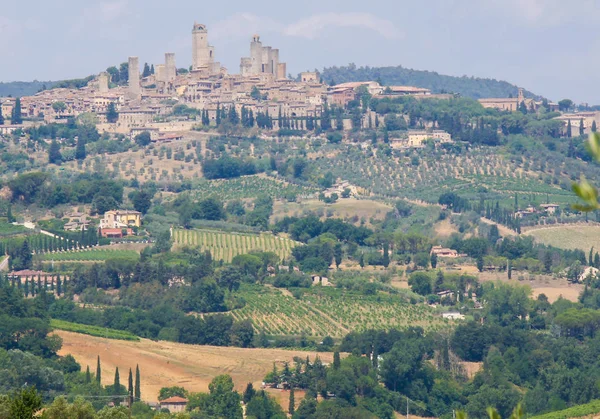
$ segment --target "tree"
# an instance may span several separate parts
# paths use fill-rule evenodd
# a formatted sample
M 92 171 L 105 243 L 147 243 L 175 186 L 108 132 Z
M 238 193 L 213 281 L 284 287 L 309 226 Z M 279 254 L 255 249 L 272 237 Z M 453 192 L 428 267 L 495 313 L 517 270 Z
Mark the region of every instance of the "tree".
M 37 412 L 42 408 L 42 399 L 33 386 L 31 386 L 23 389 L 19 390 L 12 394 L 9 404 L 9 419 L 31 419 L 35 417 Z
M 242 401 L 243 399 L 244 404 L 248 404 L 252 398 L 253 398 L 256 393 L 256 391 L 253 387 L 253 383 L 248 383 L 245 390 L 243 394 Z
M 140 374 L 139 365 L 136 365 L 135 387 L 135 400 L 140 402 L 141 398 L 141 389 Z
M 333 369 L 335 370 L 339 370 L 341 363 L 340 353 L 337 351 L 334 352 L 333 361 Z
M 359 256 L 359 264 L 361 268 L 364 268 L 365 264 L 364 257 L 364 253 L 361 252 Z
M 293 416 L 295 411 L 295 395 L 293 386 L 290 390 L 289 401 L 289 405 L 288 410 L 289 414 Z
M 188 392 L 182 387 L 178 386 L 172 386 L 170 387 L 164 387 L 160 389 L 158 398 L 160 402 L 160 400 L 164 400 L 173 397 L 177 396 L 178 397 L 184 397 L 184 398 L 188 396 Z
M 108 104 L 106 116 L 107 122 L 112 123 L 114 123 L 118 121 L 119 115 L 117 111 L 116 112 L 116 107 L 114 102 L 112 102 Z
M 57 101 L 57 102 L 52 103 L 52 107 L 55 112 L 58 113 L 63 113 L 66 109 L 66 105 L 65 103 L 61 101 Z
M 83 136 L 79 136 L 77 140 L 75 154 L 75 158 L 78 160 L 84 160 L 86 157 L 86 144 L 85 140 Z
M 593 132 L 597 132 L 597 125 L 595 120 L 594 120 L 591 127 L 591 131 Z
M 427 273 L 421 272 L 415 272 L 409 277 L 408 283 L 412 290 L 414 292 L 421 295 L 428 295 L 432 293 L 432 288 L 431 279 Z
M 484 262 L 483 255 L 481 254 L 477 257 L 476 262 L 477 268 L 479 272 L 483 272 L 484 266 Z
M 572 108 L 573 104 L 573 101 L 569 99 L 563 99 L 558 102 L 559 108 L 559 110 L 564 112 L 567 111 Z
M 132 372 L 131 368 L 129 369 L 128 382 L 128 395 L 130 399 L 130 403 L 133 403 L 134 393 L 133 375 Z
M 566 136 L 569 138 L 573 137 L 572 136 L 572 129 L 571 122 L 569 119 L 568 121 L 566 133 Z
M 85 378 L 85 382 L 86 384 L 90 384 L 91 382 L 91 375 L 89 365 L 86 368 Z
M 584 121 L 582 117 L 579 122 L 579 135 L 582 136 L 584 135 Z
M 227 288 L 230 292 L 238 289 L 241 282 L 242 278 L 241 272 L 239 268 L 232 266 L 226 266 L 217 273 L 217 283 L 219 286 Z
M 16 98 L 15 104 L 12 110 L 11 119 L 11 124 L 15 125 L 22 124 L 23 122 L 22 117 L 21 100 L 20 98 Z
M 389 250 L 389 245 L 386 241 L 383 246 L 383 254 L 382 265 L 386 268 L 388 267 L 390 263 Z
M 4 117 L 1 111 L 0 112 L 0 125 L 4 125 L 5 121 L 4 122 Z
M 101 385 L 101 367 L 100 358 L 98 354 L 97 360 L 96 377 L 96 383 L 99 385 Z
M 336 266 L 338 269 L 342 261 L 343 252 L 342 250 L 342 246 L 340 243 L 336 243 L 334 247 L 334 258 Z
M 149 77 L 152 73 L 150 68 L 148 64 L 149 63 L 145 63 L 143 69 L 142 77 L 144 78 Z
M 436 253 L 431 253 L 430 260 L 430 262 L 432 269 L 436 269 L 437 265 L 438 258 Z
M 151 136 L 150 132 L 146 131 L 144 131 L 141 133 L 136 135 L 134 138 L 135 143 L 142 147 L 145 146 L 149 145 L 151 142 Z
M 116 367 L 113 386 L 113 391 L 116 393 L 118 393 L 121 387 L 120 382 L 120 378 L 119 371 L 118 367 Z
M 134 192 L 132 196 L 132 202 L 135 210 L 141 212 L 142 214 L 146 214 L 150 208 L 152 203 L 152 199 L 154 194 L 146 189 L 143 189 L 138 192 Z
M 62 156 L 60 150 L 60 146 L 56 140 L 52 140 L 48 153 L 48 160 L 50 164 L 55 164 L 60 165 L 62 162 Z

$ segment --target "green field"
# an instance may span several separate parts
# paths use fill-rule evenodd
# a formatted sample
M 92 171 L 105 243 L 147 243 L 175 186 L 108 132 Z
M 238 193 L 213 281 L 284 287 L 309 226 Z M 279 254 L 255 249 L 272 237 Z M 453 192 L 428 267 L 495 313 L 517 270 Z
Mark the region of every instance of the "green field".
M 523 234 L 533 237 L 537 242 L 563 249 L 581 249 L 587 253 L 593 246 L 596 251 L 600 250 L 600 225 L 562 225 L 555 227 L 551 227 L 529 230 Z
M 51 319 L 50 324 L 52 328 L 62 330 L 110 339 L 136 341 L 140 341 L 138 337 L 126 331 L 117 330 L 95 326 L 81 324 L 55 319 Z
M 438 330 L 449 325 L 449 322 L 435 315 L 432 309 L 423 304 L 415 305 L 408 303 L 401 296 L 386 295 L 368 296 L 351 293 L 331 288 L 309 290 L 299 299 L 283 294 L 280 290 L 274 289 L 269 290 L 262 288 L 247 288 L 241 293 L 247 306 L 230 312 L 236 320 L 251 320 L 256 331 L 271 335 L 303 335 L 321 337 L 329 336 L 340 338 L 351 331 L 363 331 L 369 329 L 405 328 L 409 326 L 420 326 L 427 330 Z
M 281 259 L 289 257 L 293 248 L 300 244 L 290 239 L 276 236 L 270 233 L 262 233 L 258 234 L 248 233 L 226 232 L 211 230 L 173 230 L 173 237 L 174 243 L 179 246 L 186 246 L 199 247 L 203 250 L 207 250 L 211 252 L 213 259 L 229 262 L 237 255 L 246 254 L 253 250 L 258 251 L 265 251 L 272 252 L 278 255 Z
M 7 236 L 32 233 L 33 231 L 21 225 L 14 225 L 10 223 L 0 222 L 0 237 Z
M 595 416 L 600 410 L 600 400 L 594 400 L 588 403 L 576 406 L 563 410 L 549 413 L 543 415 L 533 416 L 529 419 L 562 419 L 577 418 L 585 416 Z
M 89 249 L 90 250 L 75 251 L 56 253 L 45 253 L 37 256 L 38 260 L 47 261 L 103 261 L 108 259 L 123 258 L 134 260 L 139 259 L 139 253 L 133 250 Z
M 252 176 L 244 176 L 239 178 L 231 179 L 207 180 L 203 179 L 194 183 L 192 193 L 197 198 L 213 195 L 217 195 L 219 199 L 224 200 L 254 198 L 263 195 L 267 195 L 276 198 L 282 198 L 290 194 L 301 195 L 314 193 L 318 189 L 289 184 L 275 179 L 257 175 Z

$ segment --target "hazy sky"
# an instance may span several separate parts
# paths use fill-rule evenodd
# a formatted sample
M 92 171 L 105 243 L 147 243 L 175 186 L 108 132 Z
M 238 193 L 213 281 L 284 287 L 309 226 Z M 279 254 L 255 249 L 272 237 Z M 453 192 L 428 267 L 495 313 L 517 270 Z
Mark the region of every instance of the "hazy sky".
M 295 74 L 304 70 L 351 63 L 374 66 L 396 65 L 454 75 L 465 75 L 503 79 L 555 100 L 567 97 L 579 102 L 600 103 L 600 0 L 340 0 L 298 0 L 294 1 L 238 0 L 219 1 L 197 0 L 25 0 L 0 2 L 0 81 L 29 80 L 53 80 L 87 76 L 124 61 L 131 55 L 140 56 L 140 62 L 161 63 L 165 52 L 175 52 L 178 68 L 191 64 L 191 30 L 194 20 L 208 25 L 210 43 L 216 47 L 216 57 L 232 73 L 239 73 L 239 57 L 248 55 L 250 37 L 254 33 L 260 34 L 263 43 L 280 49 L 280 60 L 288 62 L 288 72 Z

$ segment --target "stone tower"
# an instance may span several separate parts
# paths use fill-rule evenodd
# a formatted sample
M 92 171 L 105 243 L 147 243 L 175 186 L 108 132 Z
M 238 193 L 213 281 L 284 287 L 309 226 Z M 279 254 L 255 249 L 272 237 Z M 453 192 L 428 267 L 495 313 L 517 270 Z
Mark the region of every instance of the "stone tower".
M 214 49 L 208 43 L 208 32 L 205 25 L 203 24 L 194 23 L 192 34 L 192 69 L 195 70 L 205 67 L 210 67 L 210 65 L 214 60 Z
M 524 92 L 523 88 L 519 87 L 518 90 L 518 105 L 520 105 L 524 100 Z
M 263 51 L 262 44 L 260 40 L 260 36 L 255 34 L 252 39 L 250 50 L 250 56 L 252 67 L 251 74 L 257 74 L 262 73 L 262 65 Z
M 140 96 L 141 89 L 140 84 L 139 57 L 129 57 L 128 62 L 128 73 L 129 77 L 128 84 L 128 89 L 131 96 L 136 98 Z
M 99 74 L 98 79 L 98 89 L 99 93 L 107 93 L 109 90 L 109 85 L 108 83 L 109 79 L 109 75 L 107 72 L 103 72 Z
M 167 83 L 173 81 L 176 77 L 176 71 L 175 54 L 173 53 L 165 53 L 165 61 L 164 74 L 165 80 Z

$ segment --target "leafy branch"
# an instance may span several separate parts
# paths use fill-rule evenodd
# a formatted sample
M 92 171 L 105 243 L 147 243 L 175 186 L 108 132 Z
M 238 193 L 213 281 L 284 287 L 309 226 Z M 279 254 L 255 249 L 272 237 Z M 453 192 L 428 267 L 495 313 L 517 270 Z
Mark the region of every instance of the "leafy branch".
M 573 208 L 581 211 L 588 212 L 600 209 L 600 204 L 598 201 L 598 189 L 586 180 L 586 179 L 582 174 L 579 183 L 573 183 L 572 188 L 576 195 L 586 203 L 584 204 L 574 204 Z M 588 151 L 596 161 L 600 162 L 600 133 L 594 132 L 590 133 L 586 147 Z

